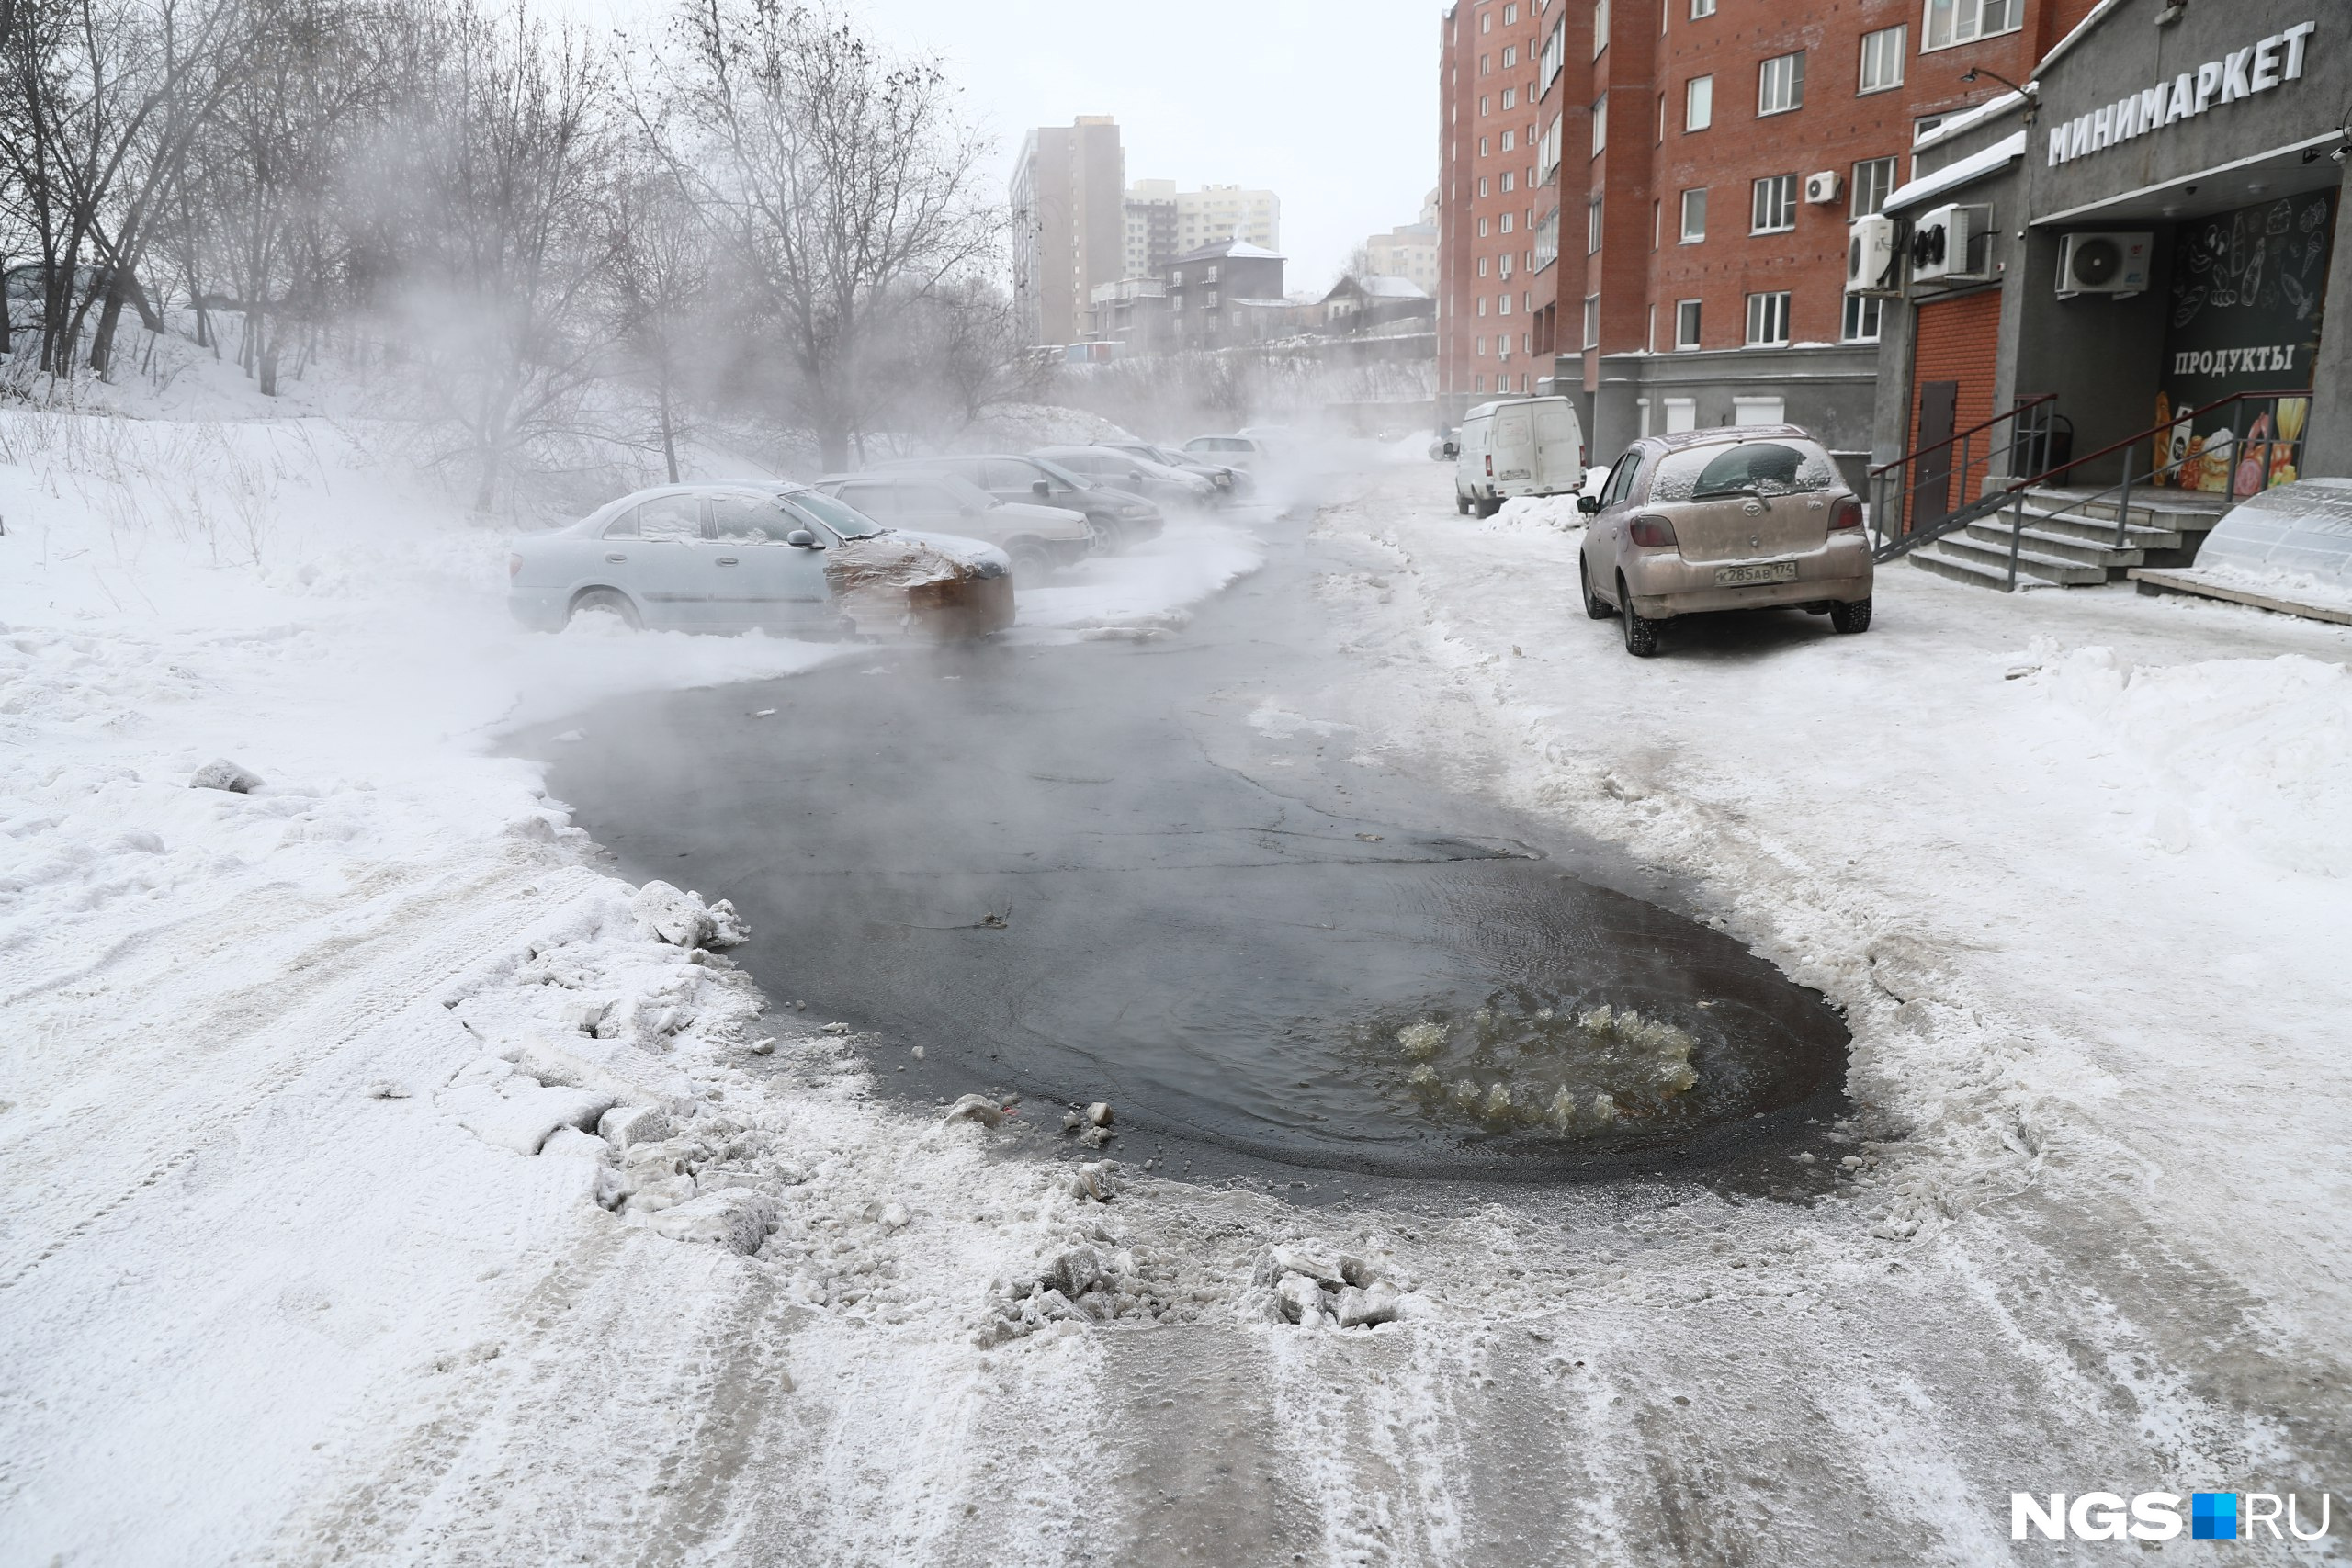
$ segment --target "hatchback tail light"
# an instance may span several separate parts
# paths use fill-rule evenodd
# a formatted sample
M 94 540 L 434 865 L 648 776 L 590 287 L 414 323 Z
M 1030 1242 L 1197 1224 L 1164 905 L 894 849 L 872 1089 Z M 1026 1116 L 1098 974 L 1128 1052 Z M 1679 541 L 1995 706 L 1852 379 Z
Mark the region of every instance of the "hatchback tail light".
M 1833 508 L 1828 526 L 1833 531 L 1860 528 L 1863 525 L 1863 508 L 1859 499 L 1849 496 L 1837 502 Z
M 1642 547 L 1677 547 L 1678 541 L 1671 524 L 1662 517 L 1643 516 L 1634 519 L 1629 525 L 1629 536 L 1633 544 Z
M 524 564 L 524 558 L 517 553 L 511 553 L 508 564 L 510 579 L 516 577 L 519 573 Z

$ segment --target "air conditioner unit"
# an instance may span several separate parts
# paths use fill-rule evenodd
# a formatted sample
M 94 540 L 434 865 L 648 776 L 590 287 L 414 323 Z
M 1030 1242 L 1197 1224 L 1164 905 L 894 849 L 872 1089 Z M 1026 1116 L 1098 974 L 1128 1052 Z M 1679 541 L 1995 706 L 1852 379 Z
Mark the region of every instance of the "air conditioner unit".
M 1850 224 L 1846 293 L 1865 295 L 1899 294 L 1901 281 L 1894 220 L 1883 215 L 1870 215 Z
M 1990 207 L 1949 205 L 1926 211 L 1915 221 L 1910 248 L 1911 274 L 1914 283 L 1953 283 L 1981 281 L 1990 278 Z
M 1834 171 L 1825 171 L 1807 175 L 1804 187 L 1804 201 L 1813 204 L 1828 204 L 1838 200 L 1841 188 L 1841 177 Z
M 2131 295 L 2145 291 L 2149 287 L 2154 239 L 2151 232 L 2111 231 L 2069 233 L 2062 237 L 2056 291 L 2061 299 L 2083 294 Z

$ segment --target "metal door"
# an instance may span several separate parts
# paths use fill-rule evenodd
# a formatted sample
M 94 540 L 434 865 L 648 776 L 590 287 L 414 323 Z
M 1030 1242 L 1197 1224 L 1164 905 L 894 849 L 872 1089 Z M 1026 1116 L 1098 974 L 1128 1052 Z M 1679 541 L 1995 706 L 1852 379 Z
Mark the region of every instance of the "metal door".
M 1922 454 L 1916 468 L 1908 512 L 1907 531 L 1916 531 L 1939 524 L 1951 513 L 1951 482 L 1954 450 L 1948 444 L 1954 434 L 1959 382 L 1947 380 L 1920 383 L 1918 419 L 1913 448 Z

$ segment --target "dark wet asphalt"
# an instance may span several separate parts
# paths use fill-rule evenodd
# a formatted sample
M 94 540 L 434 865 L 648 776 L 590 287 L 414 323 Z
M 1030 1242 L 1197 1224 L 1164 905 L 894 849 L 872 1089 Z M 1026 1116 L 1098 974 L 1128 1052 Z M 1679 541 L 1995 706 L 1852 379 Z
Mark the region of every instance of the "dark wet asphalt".
M 1118 1108 L 1117 1157 L 1198 1179 L 1240 1177 L 1324 1198 L 1419 1179 L 1527 1182 L 1686 1172 L 1753 1190 L 1819 1190 L 1828 1178 L 1788 1159 L 1844 1113 L 1845 1030 L 1833 1010 L 1731 940 L 1670 908 L 1679 898 L 1618 861 L 1354 756 L 1350 733 L 1249 716 L 1336 674 L 1310 587 L 1316 573 L 1344 566 L 1279 522 L 1268 568 L 1204 607 L 1190 628 L 1152 641 L 873 649 L 824 671 L 779 682 L 623 699 L 548 728 L 586 729 L 571 746 L 518 737 L 523 753 L 553 758 L 549 785 L 633 879 L 659 876 L 735 900 L 756 934 L 738 954 L 775 1001 L 856 1026 L 883 1091 L 934 1103 L 978 1088 L 1022 1094 L 1030 1123 L 1058 1130 L 1063 1105 L 1106 1099 Z M 1698 1082 L 1685 1094 L 1620 1093 L 1625 1113 L 1559 1131 L 1540 1112 L 1566 1085 L 1581 1106 L 1597 1080 L 1571 1018 L 1604 1004 L 1658 1021 L 1686 1039 Z M 1396 1030 L 1432 1017 L 1450 1025 L 1438 1090 L 1412 1084 Z M 1508 1110 L 1445 1092 L 1464 1080 L 1514 1096 Z

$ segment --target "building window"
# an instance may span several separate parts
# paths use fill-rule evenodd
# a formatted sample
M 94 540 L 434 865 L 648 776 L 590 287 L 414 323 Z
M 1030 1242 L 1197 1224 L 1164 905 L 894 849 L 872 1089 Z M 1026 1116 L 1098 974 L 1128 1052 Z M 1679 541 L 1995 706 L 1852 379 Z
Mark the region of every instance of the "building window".
M 1480 295 L 1477 299 L 1477 315 L 1482 318 L 1486 317 L 1488 312 L 1488 302 L 1487 297 Z
M 1494 18 L 1492 13 L 1488 12 L 1480 17 L 1480 30 L 1483 35 L 1491 32 Z
M 1478 180 L 1478 197 L 1485 199 L 1489 194 L 1489 177 L 1481 175 Z
M 1747 298 L 1747 342 L 1749 346 L 1783 346 L 1789 342 L 1790 294 L 1785 291 L 1749 294 Z
M 1481 254 L 1477 259 L 1477 276 L 1483 277 L 1488 275 L 1489 258 Z
M 1490 99 L 1484 95 L 1479 99 L 1479 107 L 1478 111 L 1481 117 L 1487 116 L 1490 111 Z
M 1903 85 L 1907 39 L 1907 24 L 1866 33 L 1861 40 L 1859 94 L 1870 94 L 1893 88 Z
M 1517 62 L 1516 47 L 1505 47 L 1502 52 L 1501 63 L 1503 68 L 1507 70 L 1515 66 Z
M 1653 226 L 1651 250 L 1654 254 L 1660 246 L 1662 235 L 1662 202 L 1653 199 Z
M 1505 171 L 1499 177 L 1498 188 L 1503 193 L 1510 193 L 1515 187 L 1515 171 Z
M 1510 293 L 1505 292 L 1496 296 L 1496 315 L 1500 316 L 1507 316 L 1511 313 L 1512 300 Z
M 1693 20 L 1702 19 L 1714 15 L 1716 10 L 1716 0 L 1690 0 L 1689 16 Z
M 1591 107 L 1591 127 L 1592 132 L 1591 153 L 1596 157 L 1605 150 L 1608 131 L 1608 98 L 1604 96 Z
M 1498 272 L 1500 276 L 1507 279 L 1512 276 L 1513 259 L 1511 254 L 1505 252 L 1498 257 Z
M 1588 254 L 1597 254 L 1601 247 L 1603 229 L 1603 197 L 1594 196 L 1588 204 Z
M 1679 243 L 1687 244 L 1704 241 L 1706 226 L 1707 188 L 1700 187 L 1681 192 Z
M 1541 54 L 1539 73 L 1542 91 L 1548 92 L 1565 64 L 1565 28 L 1566 16 L 1564 11 L 1546 39 Z
M 1556 209 L 1550 212 L 1536 225 L 1532 267 L 1539 271 L 1554 264 L 1558 256 L 1558 212 Z
M 1516 97 L 1516 88 L 1505 88 L 1500 96 L 1500 107 L 1506 111 L 1515 107 Z
M 1875 343 L 1880 337 L 1883 299 L 1877 296 L 1849 295 L 1845 297 L 1841 336 L 1844 342 Z
M 1475 341 L 1475 352 L 1477 356 L 1484 356 L 1487 352 L 1487 337 L 1482 334 L 1476 337 Z
M 1477 220 L 1477 232 L 1479 237 L 1487 237 L 1488 233 L 1488 219 L 1481 216 Z
M 1500 134 L 1499 144 L 1500 150 L 1504 152 L 1512 151 L 1515 145 L 1516 131 L 1507 130 Z
M 1758 234 L 1791 231 L 1795 225 L 1797 175 L 1789 174 L 1755 180 L 1751 232 Z
M 1880 212 L 1894 186 L 1897 161 L 1894 156 L 1857 162 L 1853 166 L 1850 215 L 1857 219 Z
M 1607 48 L 1610 29 L 1611 0 L 1597 0 L 1593 15 L 1594 39 L 1592 51 L 1594 58 L 1598 58 Z
M 1487 137 L 1481 137 L 1479 141 L 1478 154 L 1481 158 L 1487 157 L 1490 152 L 1490 139 Z
M 1792 111 L 1802 106 L 1804 76 L 1804 53 L 1801 51 L 1764 61 L 1760 66 L 1758 113 L 1759 117 Z
M 1506 26 L 1516 24 L 1518 18 L 1518 6 L 1515 3 L 1505 6 L 1503 16 L 1503 20 Z
M 1685 131 L 1697 131 L 1709 128 L 1712 122 L 1713 78 L 1711 74 L 1690 78 L 1686 85 L 1686 105 Z
M 1474 376 L 1474 392 L 1481 393 L 1485 392 L 1485 376 L 1481 373 Z M 1483 354 L 1483 344 L 1479 352 Z
M 1537 185 L 1550 185 L 1561 162 L 1563 138 L 1561 118 L 1556 115 L 1544 133 L 1539 146 Z
M 1596 349 L 1600 344 L 1600 295 L 1587 295 L 1584 303 L 1584 327 L 1582 346 L 1587 349 Z
M 1702 314 L 1702 300 L 1685 299 L 1677 301 L 1675 321 L 1675 349 L 1679 350 L 1697 350 L 1700 346 Z
M 2023 0 L 1926 0 L 1925 50 L 1933 51 L 2014 30 L 2022 25 Z
M 1498 233 L 1509 233 L 1512 231 L 1514 215 L 1509 212 L 1501 214 L 1498 221 Z

